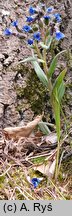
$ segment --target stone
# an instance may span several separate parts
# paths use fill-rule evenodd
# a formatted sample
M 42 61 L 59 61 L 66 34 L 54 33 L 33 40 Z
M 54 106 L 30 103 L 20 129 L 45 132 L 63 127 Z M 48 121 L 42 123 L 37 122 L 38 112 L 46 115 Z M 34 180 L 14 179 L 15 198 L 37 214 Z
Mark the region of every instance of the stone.
M 6 58 L 3 64 L 3 65 L 7 67 L 8 66 L 13 62 L 13 60 L 12 55 L 10 58 L 10 55 L 7 59 Z
M 0 73 L 2 71 L 3 67 L 3 66 L 0 62 Z
M 4 125 L 9 126 L 13 126 L 17 125 L 20 120 L 20 116 L 18 112 L 16 110 L 15 106 L 13 104 L 9 106 L 8 105 L 5 111 L 5 114 Z
M 5 58 L 5 56 L 4 55 L 0 53 L 0 60 L 2 63 Z
M 0 120 L 3 116 L 4 108 L 4 105 L 0 103 Z

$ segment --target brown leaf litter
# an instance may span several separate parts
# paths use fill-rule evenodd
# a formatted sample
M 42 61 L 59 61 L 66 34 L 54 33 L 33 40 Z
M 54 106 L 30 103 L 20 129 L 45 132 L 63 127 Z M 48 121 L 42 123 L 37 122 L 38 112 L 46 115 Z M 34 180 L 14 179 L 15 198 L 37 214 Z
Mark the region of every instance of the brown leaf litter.
M 20 127 L 12 127 L 4 128 L 3 131 L 6 139 L 15 139 L 13 140 L 18 139 L 21 137 L 29 137 L 29 136 L 38 123 L 41 121 L 43 115 L 39 115 L 41 116 L 37 116 L 33 121 L 28 123 L 26 126 Z
M 43 134 L 39 132 L 34 133 L 34 135 L 32 135 L 32 132 L 37 125 L 42 119 L 43 114 L 39 116 L 37 116 L 33 121 L 28 123 L 26 126 L 20 127 L 12 127 L 4 128 L 2 131 L 2 137 L 0 140 L 0 156 L 1 160 L 5 161 L 6 159 L 9 163 L 9 161 L 13 161 L 17 164 L 25 165 L 26 167 L 33 166 L 34 170 L 37 170 L 41 172 L 42 174 L 47 175 L 52 177 L 54 173 L 56 161 L 56 154 L 57 148 L 56 150 L 57 144 L 57 138 L 56 133 L 53 132 L 47 135 L 48 136 L 43 136 Z M 46 163 L 44 164 L 42 163 L 35 167 L 32 161 L 34 159 L 36 159 L 40 157 L 46 157 Z M 64 143 L 65 139 L 63 142 Z M 61 160 L 62 161 L 63 157 Z

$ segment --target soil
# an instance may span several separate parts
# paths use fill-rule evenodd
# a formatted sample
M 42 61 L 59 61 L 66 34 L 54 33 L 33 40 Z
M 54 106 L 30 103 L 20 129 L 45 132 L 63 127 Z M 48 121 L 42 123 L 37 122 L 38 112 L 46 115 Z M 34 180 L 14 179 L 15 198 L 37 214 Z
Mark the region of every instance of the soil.
M 19 26 L 21 27 L 24 23 L 25 17 L 27 14 L 27 9 L 30 4 L 35 5 L 39 1 L 35 1 L 29 0 L 30 1 L 12 0 L 1 0 L 0 3 L 0 11 L 1 15 L 0 22 L 0 52 L 1 50 L 0 57 L 0 127 L 19 125 L 23 124 L 24 122 L 32 120 L 33 116 L 37 114 L 37 110 L 35 110 L 36 106 L 42 101 L 37 100 L 37 104 L 33 103 L 33 99 L 35 101 L 34 95 L 30 94 L 33 96 L 29 97 L 30 93 L 30 88 L 31 81 L 33 85 L 33 79 L 32 79 L 34 75 L 30 64 L 23 67 L 18 66 L 18 62 L 26 57 L 30 56 L 30 52 L 23 40 L 16 37 L 14 35 L 6 38 L 3 34 L 3 30 L 5 29 L 6 25 L 9 25 L 10 21 L 10 20 L 7 16 L 5 20 L 2 15 L 2 11 L 3 9 L 9 11 L 11 19 L 15 20 L 18 19 L 19 21 Z M 71 0 L 57 0 L 55 1 L 46 1 L 48 6 L 53 5 L 54 5 L 57 10 L 61 13 L 63 21 L 61 26 L 61 30 L 63 31 L 65 35 L 65 39 L 60 43 L 60 49 L 70 49 L 72 52 L 72 4 Z M 67 113 L 71 113 L 71 106 L 69 100 L 71 96 L 71 90 L 69 91 L 68 89 L 68 108 Z M 68 68 L 68 77 L 71 77 L 71 72 L 72 68 L 70 63 Z M 20 88 L 24 88 L 24 93 L 20 92 Z M 42 110 L 39 105 L 38 110 L 38 111 L 42 112 Z M 31 100 L 34 106 L 30 105 Z M 30 84 L 29 82 L 29 78 L 31 78 Z M 36 98 L 38 93 L 39 92 L 36 92 Z M 33 92 L 34 93 L 35 92 L 35 88 Z M 70 59 L 68 59 L 70 62 L 71 63 Z M 31 74 L 30 72 L 32 72 L 32 76 Z M 27 91 L 27 95 L 26 97 L 26 93 Z M 41 104 L 42 108 L 43 104 Z M 29 92 L 28 90 L 29 87 Z

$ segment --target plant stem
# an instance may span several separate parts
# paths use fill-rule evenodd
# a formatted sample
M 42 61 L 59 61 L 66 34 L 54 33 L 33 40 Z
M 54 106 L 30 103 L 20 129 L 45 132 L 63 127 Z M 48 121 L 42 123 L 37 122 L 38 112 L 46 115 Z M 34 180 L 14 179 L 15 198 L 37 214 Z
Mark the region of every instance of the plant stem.
M 35 49 L 39 58 L 42 59 L 43 59 L 39 49 L 37 43 L 35 41 Z
M 56 166 L 55 175 L 55 179 L 57 179 L 59 172 L 58 166 L 59 158 L 60 147 L 60 143 L 58 139 L 57 153 L 56 160 Z
M 51 96 L 53 86 L 52 88 L 52 84 L 51 79 L 52 78 L 48 79 L 48 87 L 50 95 Z
M 45 50 L 44 48 L 43 53 L 44 65 L 43 63 L 45 73 L 47 76 L 48 72 L 48 68 L 46 58 L 46 48 Z

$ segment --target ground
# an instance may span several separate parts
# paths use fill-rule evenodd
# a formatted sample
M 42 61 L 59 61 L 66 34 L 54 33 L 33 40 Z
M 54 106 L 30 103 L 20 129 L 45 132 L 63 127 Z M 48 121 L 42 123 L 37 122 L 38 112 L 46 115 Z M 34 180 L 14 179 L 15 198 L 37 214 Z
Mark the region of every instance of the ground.
M 7 38 L 4 37 L 2 33 L 5 27 L 4 23 L 1 18 L 0 22 L 0 26 L 1 28 L 0 32 L 1 36 L 0 43 L 0 48 L 1 52 L 0 57 L 0 125 L 3 127 L 10 125 L 8 126 L 18 125 L 18 124 L 21 120 L 21 114 L 22 113 L 23 116 L 23 120 L 33 119 L 33 114 L 31 110 L 29 105 L 26 105 L 27 101 L 25 97 L 22 102 L 24 105 L 23 114 L 21 111 L 21 113 L 16 110 L 19 110 L 15 108 L 19 107 L 19 102 L 17 99 L 17 93 L 15 87 L 15 80 L 19 85 L 19 87 L 23 87 L 22 86 L 26 87 L 26 83 L 27 77 L 22 73 L 21 72 L 23 71 L 18 70 L 17 65 L 18 61 L 21 60 L 29 55 L 29 51 L 27 47 L 25 45 L 24 41 L 14 37 L 14 36 Z M 61 28 L 63 32 L 64 32 L 66 36 L 64 40 L 60 45 L 60 50 L 61 48 L 65 49 L 68 48 L 72 49 L 71 30 L 72 18 L 71 11 L 72 3 L 69 1 L 48 1 L 48 5 L 54 5 L 56 9 L 60 11 L 62 15 L 63 21 Z M 19 20 L 19 24 L 21 27 L 24 22 L 25 16 L 28 6 L 33 1 L 15 1 L 11 0 L 10 2 L 8 1 L 1 1 L 1 9 L 9 10 L 11 15 L 12 20 L 17 19 Z M 25 66 L 27 67 L 22 70 L 27 72 L 29 67 Z M 36 4 L 36 1 L 33 3 Z M 20 104 L 21 106 L 21 101 L 20 100 Z M 7 20 L 8 24 L 9 20 Z M 69 71 L 69 75 L 70 77 L 70 73 Z M 22 78 L 23 75 L 23 80 Z
M 39 92 L 37 92 L 37 84 L 34 87 L 34 80 L 37 79 L 36 83 L 38 83 L 38 79 L 34 76 L 34 72 L 32 66 L 30 65 L 31 64 L 22 66 L 18 65 L 18 62 L 31 54 L 25 43 L 22 39 L 17 38 L 14 36 L 7 38 L 3 35 L 3 30 L 5 29 L 6 23 L 7 22 L 8 24 L 9 20 L 10 19 L 4 20 L 2 18 L 2 9 L 10 11 L 11 19 L 15 20 L 17 19 L 19 20 L 19 24 L 20 28 L 24 23 L 25 17 L 26 14 L 27 16 L 27 9 L 30 4 L 35 5 L 36 5 L 38 1 L 33 1 L 29 0 L 29 1 L 14 0 L 8 1 L 10 0 L 3 1 L 5 0 L 1 0 L 0 5 L 1 12 L 0 25 L 0 51 L 1 49 L 0 58 L 0 128 L 3 128 L 9 126 L 15 126 L 22 125 L 27 122 L 32 120 L 36 114 L 41 114 L 41 113 L 45 107 L 45 112 L 47 112 L 49 104 L 44 105 L 45 103 L 45 98 L 42 104 L 41 100 L 42 101 L 40 97 L 39 96 Z M 63 21 L 61 27 L 62 33 L 63 31 L 65 35 L 65 39 L 59 44 L 59 48 L 60 50 L 65 49 L 72 51 L 72 4 L 71 0 L 58 0 L 54 1 L 46 1 L 48 6 L 52 5 L 61 13 Z M 66 63 L 61 58 L 60 63 L 62 68 L 65 64 L 67 64 L 68 68 L 66 79 L 67 84 L 66 93 L 63 104 L 65 113 L 67 118 L 68 123 L 69 121 L 69 126 L 68 126 L 70 129 L 71 121 L 71 95 L 72 97 L 71 88 L 71 83 L 72 61 L 72 55 L 71 57 L 70 54 L 66 56 Z M 46 113 L 45 119 L 46 118 L 50 121 L 51 113 L 51 109 L 48 117 Z M 13 178 L 15 167 L 14 166 L 11 174 Z M 19 168 L 19 169 L 23 176 L 22 168 Z M 41 92 L 42 87 L 40 83 L 39 86 Z M 11 195 L 9 194 L 9 196 L 5 198 L 9 199 Z M 17 169 L 17 175 L 19 175 L 18 171 Z M 30 85 L 32 81 L 32 85 L 30 87 Z M 38 99 L 36 101 L 36 99 L 38 95 Z M 45 193 L 45 197 L 46 199 L 46 195 Z M 24 182 L 21 183 L 24 184 Z

